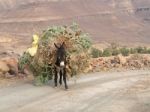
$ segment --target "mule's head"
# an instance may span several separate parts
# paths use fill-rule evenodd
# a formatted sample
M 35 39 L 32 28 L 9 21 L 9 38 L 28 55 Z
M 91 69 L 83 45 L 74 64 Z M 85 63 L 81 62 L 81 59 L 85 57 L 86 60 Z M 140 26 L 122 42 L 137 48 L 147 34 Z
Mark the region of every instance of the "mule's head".
M 56 63 L 55 64 L 60 67 L 65 67 L 66 61 L 66 53 L 64 45 L 65 43 L 64 42 L 59 46 L 54 43 L 55 46 L 57 50 L 56 51 Z

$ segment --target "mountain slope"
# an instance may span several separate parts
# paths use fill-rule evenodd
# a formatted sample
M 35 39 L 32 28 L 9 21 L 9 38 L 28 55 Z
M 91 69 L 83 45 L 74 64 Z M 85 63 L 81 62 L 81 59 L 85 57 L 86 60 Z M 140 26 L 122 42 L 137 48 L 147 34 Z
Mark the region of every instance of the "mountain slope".
M 127 44 L 130 43 L 150 43 L 150 35 L 149 31 L 150 29 L 149 24 L 150 12 L 149 8 L 150 2 L 147 0 L 89 0 L 25 0 L 27 1 L 21 0 L 0 0 L 0 36 L 3 37 L 7 35 L 15 37 L 21 41 L 29 43 L 31 38 L 32 34 L 36 32 L 39 32 L 51 25 L 56 25 L 69 24 L 74 21 L 80 24 L 80 25 L 85 31 L 89 33 L 95 42 L 119 42 Z

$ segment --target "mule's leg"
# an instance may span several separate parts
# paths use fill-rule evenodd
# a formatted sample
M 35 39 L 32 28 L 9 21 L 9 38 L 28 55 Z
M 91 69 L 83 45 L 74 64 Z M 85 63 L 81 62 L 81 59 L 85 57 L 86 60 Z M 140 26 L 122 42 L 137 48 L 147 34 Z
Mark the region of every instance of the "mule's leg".
M 55 68 L 54 80 L 55 86 L 56 88 L 57 86 L 57 81 L 58 77 L 57 73 L 57 69 Z
M 65 89 L 68 89 L 66 78 L 66 69 L 64 67 L 63 74 L 63 80 L 65 85 Z
M 62 85 L 62 76 L 63 74 L 61 70 L 60 71 L 60 75 L 59 84 Z

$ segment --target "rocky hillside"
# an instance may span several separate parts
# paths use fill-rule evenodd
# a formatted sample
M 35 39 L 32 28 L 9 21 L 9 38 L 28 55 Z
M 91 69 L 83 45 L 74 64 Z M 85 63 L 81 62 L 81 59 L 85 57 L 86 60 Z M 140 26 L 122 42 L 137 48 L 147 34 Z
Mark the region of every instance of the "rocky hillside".
M 18 42 L 19 45 L 25 45 L 30 42 L 33 33 L 41 31 L 50 25 L 69 24 L 74 21 L 79 23 L 84 30 L 90 33 L 92 37 L 95 42 L 117 42 L 129 44 L 138 43 L 142 43 L 146 44 L 150 43 L 150 25 L 149 27 L 150 21 L 150 0 L 0 0 L 0 38 L 8 37 Z M 3 45 L 1 44 L 0 48 Z

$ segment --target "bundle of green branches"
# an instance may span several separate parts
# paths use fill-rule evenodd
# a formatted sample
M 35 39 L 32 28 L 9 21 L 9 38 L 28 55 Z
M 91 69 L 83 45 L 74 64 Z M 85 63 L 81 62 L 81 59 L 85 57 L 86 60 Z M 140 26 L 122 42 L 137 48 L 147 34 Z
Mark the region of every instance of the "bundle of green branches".
M 54 73 L 53 70 L 56 58 L 55 56 L 56 50 L 54 43 L 55 43 L 58 45 L 64 42 L 65 42 L 65 47 L 67 54 L 67 74 L 69 74 L 69 76 L 72 76 L 82 72 L 88 67 L 89 67 L 89 61 L 90 55 L 89 50 L 91 47 L 91 41 L 88 34 L 83 32 L 76 23 L 71 24 L 73 25 L 67 26 L 54 26 L 50 27 L 41 34 L 39 39 L 38 48 L 36 55 L 32 58 L 32 61 L 30 61 L 30 68 L 34 74 L 35 78 L 36 78 L 37 82 L 45 83 L 50 79 L 51 79 Z

